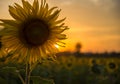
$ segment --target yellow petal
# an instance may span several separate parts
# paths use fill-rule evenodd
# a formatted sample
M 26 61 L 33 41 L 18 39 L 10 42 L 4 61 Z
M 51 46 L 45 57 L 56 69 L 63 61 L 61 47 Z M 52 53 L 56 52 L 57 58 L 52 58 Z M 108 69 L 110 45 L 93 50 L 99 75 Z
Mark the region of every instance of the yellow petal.
M 64 34 L 58 34 L 57 37 L 58 39 L 62 40 L 66 39 L 66 35 Z
M 41 4 L 38 14 L 41 19 L 44 13 L 45 9 L 46 0 L 41 0 Z
M 52 7 L 52 8 L 48 10 L 48 15 L 50 15 L 53 11 L 54 10 L 59 7 Z
M 58 24 L 64 21 L 66 18 L 64 18 L 55 22 L 54 23 L 54 24 Z
M 3 24 L 6 24 L 12 26 L 17 26 L 19 24 L 14 20 L 10 20 L 0 19 L 1 22 L 2 20 Z
M 59 34 L 65 31 L 66 29 L 67 28 L 63 29 L 55 29 L 51 31 L 54 33 L 58 33 Z
M 32 7 L 30 3 L 28 1 L 22 0 L 23 7 L 27 14 L 30 14 Z
M 49 9 L 48 4 L 46 4 L 45 8 L 44 6 L 44 11 L 41 13 L 43 13 L 42 16 L 44 18 L 48 16 L 48 7 Z
M 11 16 L 15 19 L 19 21 L 23 20 L 22 19 L 17 13 L 16 9 L 11 6 L 9 6 L 9 12 Z
M 55 21 L 58 17 L 61 10 L 56 10 L 53 14 L 48 17 L 47 16 L 47 21 L 51 22 Z
M 15 3 L 15 7 L 18 15 L 22 18 L 23 18 L 23 21 L 27 16 L 26 12 L 19 4 Z
M 33 5 L 33 12 L 36 16 L 39 10 L 39 4 L 38 0 L 34 0 Z

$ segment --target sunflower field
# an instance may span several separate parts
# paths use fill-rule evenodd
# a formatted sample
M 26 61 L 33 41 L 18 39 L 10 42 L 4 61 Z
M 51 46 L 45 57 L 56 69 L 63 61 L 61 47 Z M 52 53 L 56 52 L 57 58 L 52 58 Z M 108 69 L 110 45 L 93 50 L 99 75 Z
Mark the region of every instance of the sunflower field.
M 0 29 L 0 84 L 120 84 L 120 62 L 119 57 L 113 55 L 112 57 L 108 57 L 92 56 L 88 57 L 81 54 L 80 50 L 82 45 L 78 44 L 77 43 L 76 48 L 77 52 L 73 54 L 69 53 L 66 53 L 70 55 L 68 55 L 64 54 L 60 56 L 57 56 L 57 55 L 59 51 L 58 46 L 63 47 L 65 47 L 65 44 L 63 40 L 65 40 L 69 37 L 63 32 L 69 29 L 71 29 L 66 25 L 65 21 L 66 17 L 62 19 L 59 18 L 59 17 L 61 10 L 57 6 L 53 7 L 50 7 L 46 0 L 33 0 L 33 3 L 29 2 L 29 0 L 21 0 L 22 5 L 16 2 L 15 1 L 14 5 L 9 5 L 8 7 L 8 11 L 12 19 L 1 19 L 0 17 L 0 27 L 3 29 Z M 79 57 L 75 55 L 77 55 L 82 55 Z
M 31 76 L 30 84 L 120 84 L 120 62 L 119 58 L 115 57 L 103 58 L 104 57 L 99 58 L 95 57 L 80 57 L 80 58 L 73 56 L 60 56 L 54 61 L 49 60 L 38 64 L 36 68 L 32 71 Z M 2 58 L 1 60 L 0 58 L 0 84 L 22 84 L 20 74 L 24 79 L 25 69 L 25 65 L 21 63 L 22 64 L 7 63 L 3 62 L 6 60 Z

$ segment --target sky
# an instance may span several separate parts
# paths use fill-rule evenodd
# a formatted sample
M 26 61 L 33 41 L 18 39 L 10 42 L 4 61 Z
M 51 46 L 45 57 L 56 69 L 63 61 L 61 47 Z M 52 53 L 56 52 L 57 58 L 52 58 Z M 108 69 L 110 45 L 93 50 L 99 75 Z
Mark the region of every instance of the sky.
M 66 17 L 65 23 L 70 29 L 67 31 L 65 31 L 65 35 L 66 33 L 67 35 L 68 40 L 62 41 L 66 43 L 66 47 L 60 48 L 60 51 L 67 50 L 74 51 L 76 43 L 81 43 L 82 47 L 81 51 L 84 52 L 109 52 L 113 51 L 120 52 L 120 4 L 120 0 L 47 0 L 48 4 L 49 2 L 50 7 L 56 6 L 60 9 L 62 9 L 61 13 L 60 14 L 60 19 Z M 13 5 L 14 2 L 20 3 L 21 5 L 21 0 L 0 0 L 0 19 L 11 19 L 11 18 L 8 11 L 8 5 Z M 34 0 L 27 0 L 32 2 Z

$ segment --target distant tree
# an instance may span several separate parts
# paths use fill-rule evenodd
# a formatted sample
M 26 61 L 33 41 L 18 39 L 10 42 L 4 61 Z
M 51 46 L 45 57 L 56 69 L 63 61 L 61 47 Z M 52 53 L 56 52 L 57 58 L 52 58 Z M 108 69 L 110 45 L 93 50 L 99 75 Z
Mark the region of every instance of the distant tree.
M 81 55 L 81 51 L 82 45 L 81 43 L 77 43 L 75 46 L 75 51 L 74 55 L 76 56 L 80 56 Z
M 81 52 L 82 45 L 80 44 L 82 43 L 77 43 L 75 47 L 76 47 L 76 51 L 79 52 Z

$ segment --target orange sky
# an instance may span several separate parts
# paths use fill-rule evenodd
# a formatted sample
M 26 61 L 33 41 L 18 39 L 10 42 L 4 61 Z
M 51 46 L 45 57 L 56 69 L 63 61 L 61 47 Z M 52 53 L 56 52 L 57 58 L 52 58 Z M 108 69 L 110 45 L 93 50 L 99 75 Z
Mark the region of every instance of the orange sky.
M 53 6 L 57 6 L 62 10 L 60 14 L 61 17 L 59 18 L 67 17 L 66 22 L 65 20 L 66 25 L 68 25 L 70 29 L 71 30 L 66 31 L 65 34 L 66 32 L 68 39 L 64 42 L 66 42 L 66 47 L 64 48 L 60 48 L 60 50 L 72 50 L 76 49 L 74 47 L 76 43 L 80 42 L 82 45 L 82 51 L 85 52 L 90 52 L 90 51 L 94 52 L 115 51 L 120 52 L 120 15 L 120 9 L 119 11 L 120 5 L 119 7 L 120 0 L 47 0 L 49 3 L 51 8 Z M 0 0 L 0 18 L 4 19 L 9 18 L 11 18 L 8 12 L 8 5 L 12 5 L 14 2 L 21 3 L 20 0 Z M 30 0 L 28 1 L 32 1 L 34 0 Z

